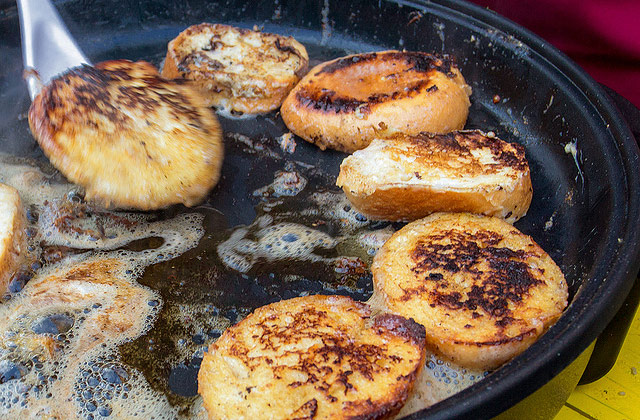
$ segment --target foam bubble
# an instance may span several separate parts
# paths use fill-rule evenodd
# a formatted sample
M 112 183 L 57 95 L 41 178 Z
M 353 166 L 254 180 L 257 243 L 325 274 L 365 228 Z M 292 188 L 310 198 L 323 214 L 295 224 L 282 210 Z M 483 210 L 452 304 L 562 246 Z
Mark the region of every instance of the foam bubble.
M 427 350 L 427 354 L 425 366 L 417 379 L 412 393 L 404 406 L 396 417 L 398 419 L 428 407 L 453 395 L 474 384 L 486 376 L 488 372 L 484 371 L 468 369 L 443 360 L 437 355 Z
M 163 305 L 162 299 L 158 293 L 135 282 L 146 266 L 174 258 L 197 245 L 204 232 L 202 226 L 203 216 L 195 213 L 183 214 L 168 220 L 153 220 L 151 215 L 106 211 L 82 202 L 73 186 L 46 174 L 26 161 L 0 157 L 0 180 L 17 188 L 29 210 L 29 244 L 33 255 L 44 255 L 44 250 L 59 247 L 72 250 L 60 253 L 43 267 L 35 263 L 33 277 L 4 304 L 0 306 L 0 418 L 132 418 L 176 419 L 179 413 L 169 403 L 165 395 L 151 388 L 142 373 L 118 361 L 117 347 L 140 336 L 149 330 Z M 153 237 L 161 238 L 160 245 L 136 252 L 119 248 L 137 240 L 146 240 Z
M 86 418 L 95 417 L 128 418 L 137 417 L 142 418 L 175 419 L 178 411 L 169 404 L 166 396 L 153 390 L 141 373 L 128 367 L 121 363 L 111 361 L 115 355 L 104 355 L 110 358 L 101 357 L 83 363 L 79 369 L 73 395 L 80 417 Z
M 279 156 L 270 149 L 260 142 L 256 141 L 249 137 L 245 135 L 239 133 L 227 132 L 225 134 L 225 138 L 236 144 L 243 145 L 243 151 L 247 153 L 263 155 L 264 156 L 275 159 L 279 159 Z
M 219 257 L 226 266 L 237 271 L 244 273 L 248 272 L 256 262 L 262 259 L 271 262 L 281 260 L 307 261 L 314 262 L 318 261 L 331 262 L 330 258 L 323 257 L 314 253 L 317 248 L 332 249 L 337 245 L 338 241 L 329 235 L 322 232 L 297 223 L 282 222 L 271 226 L 267 222 L 274 219 L 258 218 L 251 226 L 237 228 L 227 240 L 218 245 L 217 249 Z
M 317 192 L 312 195 L 311 199 L 320 209 L 323 215 L 329 218 L 340 222 L 341 226 L 345 231 L 345 233 L 350 233 L 356 230 L 369 225 L 371 222 L 363 215 L 355 210 L 343 193 L 325 192 Z
M 160 237 L 164 239 L 161 249 L 157 249 L 151 254 L 178 254 L 194 246 L 204 233 L 202 226 L 202 215 L 195 213 L 178 215 L 175 219 L 160 221 L 152 221 L 152 215 L 109 211 L 93 207 L 84 203 L 76 203 L 66 200 L 53 200 L 41 206 L 38 221 L 39 240 L 48 245 L 56 245 L 84 249 L 98 249 L 105 250 L 117 248 L 134 241 L 152 237 Z
M 35 205 L 41 205 L 46 201 L 56 200 L 80 192 L 80 188 L 65 181 L 50 167 L 47 167 L 49 174 L 46 173 L 41 169 L 31 160 L 12 157 L 4 154 L 0 154 L 0 182 L 9 185 L 18 190 L 24 206 Z
M 372 231 L 366 232 L 361 233 L 358 237 L 358 242 L 361 246 L 367 250 L 367 255 L 374 256 L 377 252 L 388 239 L 394 234 L 395 230 L 392 227 L 388 226 L 387 227 L 380 229 Z
M 0 385 L 0 392 L 5 402 L 0 408 L 0 414 L 13 418 L 17 413 L 28 412 L 30 418 L 42 414 L 44 399 L 49 407 L 45 412 L 64 418 L 84 417 L 98 409 L 85 401 L 81 405 L 83 393 L 70 405 L 67 399 L 81 383 L 76 380 L 84 365 L 125 341 L 131 340 L 149 330 L 159 308 L 145 304 L 150 300 L 161 300 L 157 293 L 136 283 L 132 276 L 140 272 L 140 267 L 131 262 L 130 253 L 120 251 L 112 254 L 78 255 L 45 269 L 29 282 L 20 294 L 0 308 L 0 361 L 12 361 L 24 367 L 24 373 Z
M 227 318 L 218 313 L 216 308 L 208 304 L 196 303 L 198 304 L 183 304 L 171 305 L 167 310 L 167 317 L 182 325 L 188 325 L 189 333 L 192 339 L 186 339 L 182 336 L 178 336 L 172 337 L 175 345 L 176 353 L 165 359 L 171 365 L 176 365 L 186 360 L 191 360 L 195 358 L 201 358 L 208 346 L 218 338 L 226 328 L 231 325 L 231 321 Z
M 253 192 L 253 196 L 270 197 L 294 196 L 300 193 L 304 189 L 307 184 L 307 180 L 296 171 L 277 171 L 275 174 L 275 178 L 272 183 Z

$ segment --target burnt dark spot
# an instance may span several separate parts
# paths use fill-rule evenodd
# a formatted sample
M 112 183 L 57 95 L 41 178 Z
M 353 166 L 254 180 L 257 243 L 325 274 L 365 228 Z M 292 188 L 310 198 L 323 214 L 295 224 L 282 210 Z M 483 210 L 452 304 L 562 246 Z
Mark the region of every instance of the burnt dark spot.
M 276 48 L 281 51 L 287 53 L 294 54 L 292 55 L 300 56 L 300 55 L 297 49 L 296 49 L 290 45 L 286 44 L 282 44 L 280 38 L 276 38 L 275 43 Z
M 452 309 L 465 309 L 471 311 L 473 319 L 481 316 L 476 309 L 482 309 L 484 313 L 500 320 L 499 326 L 507 325 L 510 321 L 509 302 L 518 303 L 527 295 L 530 288 L 542 283 L 532 272 L 525 260 L 528 256 L 527 252 L 497 246 L 503 237 L 497 233 L 485 231 L 472 233 L 452 230 L 430 236 L 429 241 L 419 242 L 412 253 L 412 259 L 416 263 L 412 271 L 417 275 L 424 275 L 425 286 L 418 289 L 404 290 L 407 300 L 412 293 L 428 291 L 431 304 Z M 443 276 L 439 271 L 453 273 L 466 273 L 468 278 L 474 279 L 474 283 L 464 295 L 457 291 L 448 293 L 448 282 L 443 280 Z
M 513 337 L 508 337 L 500 339 L 481 342 L 477 342 L 474 344 L 478 347 L 487 346 L 493 346 L 500 345 L 512 342 L 517 342 L 522 341 L 525 337 L 538 334 L 534 328 Z M 455 344 L 469 344 L 463 341 L 454 341 Z
M 459 133 L 459 135 L 465 137 L 466 141 L 474 147 L 488 148 L 491 152 L 502 165 L 511 167 L 517 170 L 523 171 L 528 169 L 528 164 L 525 157 L 525 150 L 522 145 L 515 143 L 508 143 L 496 137 L 488 137 L 479 132 Z
M 305 403 L 292 413 L 291 418 L 297 420 L 311 419 L 315 418 L 317 414 L 318 404 L 317 400 L 314 398 Z
M 196 51 L 184 57 L 181 61 L 177 63 L 177 67 L 178 71 L 187 75 L 191 72 L 215 72 L 224 68 L 224 65 L 220 62 L 209 57 L 205 51 Z
M 325 112 L 344 113 L 358 111 L 365 114 L 371 112 L 370 106 L 386 102 L 414 96 L 424 91 L 433 92 L 439 88 L 435 85 L 428 86 L 432 83 L 429 76 L 425 74 L 424 78 L 391 92 L 386 92 L 373 94 L 364 100 L 353 98 L 346 91 L 338 93 L 332 91 L 318 90 L 311 87 L 298 91 L 296 98 L 303 107 Z M 342 58 L 326 65 L 318 72 L 317 76 L 324 74 L 332 74 L 338 71 L 347 69 L 352 66 L 359 65 L 378 59 L 387 60 L 391 66 L 396 63 L 404 63 L 406 68 L 400 71 L 405 72 L 413 72 L 428 73 L 432 71 L 440 71 L 448 75 L 452 75 L 452 61 L 447 58 L 441 58 L 430 54 L 419 52 L 388 52 L 386 53 L 371 53 Z M 399 78 L 398 73 L 391 73 L 385 77 Z
M 502 328 L 506 327 L 514 321 L 514 318 L 507 316 L 503 317 L 503 318 L 496 320 L 495 325 Z
M 322 343 L 311 352 L 304 350 L 286 350 L 287 354 L 297 353 L 298 361 L 296 369 L 305 373 L 307 379 L 289 383 L 290 388 L 309 385 L 331 397 L 328 390 L 335 390 L 338 384 L 339 392 L 350 393 L 355 389 L 350 377 L 355 374 L 368 380 L 373 380 L 374 376 L 387 372 L 389 367 L 381 366 L 375 362 L 383 357 L 391 363 L 402 363 L 402 357 L 390 355 L 386 349 L 380 346 L 364 343 L 357 343 L 344 335 L 326 334 L 323 325 L 330 325 L 329 316 L 326 311 L 308 307 L 303 311 L 290 314 L 292 320 L 285 325 L 278 323 L 274 317 L 268 317 L 256 326 L 262 331 L 253 337 L 262 350 L 282 352 L 284 347 L 301 339 L 318 340 Z M 387 330 L 397 335 L 424 343 L 425 328 L 411 320 L 394 315 L 389 315 L 376 320 L 374 327 L 380 331 Z M 249 366 L 256 361 L 247 355 L 247 349 L 236 340 L 229 351 Z M 280 364 L 276 359 L 271 366 L 275 376 L 285 376 L 280 373 L 292 368 L 287 364 Z
M 224 43 L 219 40 L 219 37 L 212 37 L 208 45 L 203 46 L 202 49 L 204 51 L 212 51 L 217 49 L 221 46 L 224 46 Z
M 383 314 L 375 318 L 375 327 L 381 329 L 385 329 L 393 334 L 404 338 L 415 343 L 421 347 L 424 345 L 426 337 L 426 332 L 424 326 L 416 322 L 412 319 L 408 319 L 397 315 L 389 314 Z M 391 359 L 397 362 L 401 362 L 402 358 L 391 354 Z
M 296 93 L 296 98 L 303 107 L 313 109 L 318 111 L 340 113 L 355 112 L 360 106 L 367 106 L 367 102 L 337 95 L 335 91 L 331 91 L 311 92 L 305 89 L 302 89 Z
M 454 132 L 443 134 L 421 133 L 411 138 L 412 143 L 416 147 L 423 149 L 422 153 L 429 153 L 436 149 L 443 151 L 453 151 L 463 156 L 467 156 L 471 158 L 471 150 L 486 148 L 490 150 L 497 163 L 491 166 L 493 171 L 501 166 L 510 167 L 518 171 L 524 171 L 528 170 L 528 164 L 525 155 L 525 151 L 522 145 L 514 143 L 508 143 L 496 137 L 488 137 L 478 131 L 465 131 L 461 132 Z
M 462 295 L 458 292 L 454 292 L 450 294 L 437 294 L 434 296 L 436 304 L 442 306 L 455 310 L 459 309 L 464 305 L 461 301 Z
M 412 96 L 420 92 L 424 86 L 429 81 L 420 81 L 410 86 L 406 87 L 401 90 L 388 93 L 379 93 L 371 95 L 364 100 L 360 100 L 349 96 L 337 94 L 335 91 L 327 90 L 316 92 L 306 89 L 302 89 L 297 93 L 296 98 L 303 107 L 309 108 L 324 112 L 347 113 L 359 111 L 362 114 L 370 114 L 372 106 L 382 103 Z
M 435 70 L 445 74 L 450 77 L 454 77 L 453 69 L 455 65 L 452 57 L 445 55 L 441 57 L 435 55 L 422 52 L 398 52 L 400 53 L 393 53 L 400 58 L 402 58 L 413 67 L 409 69 L 420 72 L 428 72 Z
M 202 126 L 199 111 L 174 87 L 181 83 L 164 80 L 159 75 L 147 71 L 145 65 L 122 60 L 102 63 L 94 67 L 86 65 L 74 68 L 52 81 L 45 91 L 43 106 L 50 111 L 50 122 L 54 127 L 62 117 L 56 119 L 58 113 L 64 116 L 65 121 L 71 121 L 82 126 L 101 128 L 103 119 L 117 126 L 126 126 L 132 122 L 132 118 L 122 109 L 138 110 L 148 114 L 157 113 L 158 107 L 167 106 L 173 115 L 179 115 L 179 119 L 189 121 L 199 126 Z
M 369 53 L 365 54 L 361 54 L 343 58 L 337 60 L 324 66 L 317 74 L 331 74 L 337 71 L 353 65 L 359 63 L 363 63 L 374 60 L 378 57 L 378 53 Z
M 432 54 L 421 52 L 404 52 L 394 51 L 396 52 L 376 53 L 369 53 L 356 55 L 339 59 L 325 66 L 319 73 L 323 73 L 330 74 L 355 64 L 359 64 L 369 62 L 378 59 L 380 56 L 389 61 L 403 61 L 411 67 L 406 71 L 428 72 L 434 70 L 453 76 L 452 68 L 455 67 L 453 59 L 447 55 L 440 57 Z
M 454 151 L 461 154 L 470 154 L 469 148 L 459 142 L 454 131 L 451 133 L 440 134 L 422 133 L 412 137 L 412 142 L 415 147 L 422 148 L 426 151 L 434 150 L 434 144 L 436 149 L 450 151 Z

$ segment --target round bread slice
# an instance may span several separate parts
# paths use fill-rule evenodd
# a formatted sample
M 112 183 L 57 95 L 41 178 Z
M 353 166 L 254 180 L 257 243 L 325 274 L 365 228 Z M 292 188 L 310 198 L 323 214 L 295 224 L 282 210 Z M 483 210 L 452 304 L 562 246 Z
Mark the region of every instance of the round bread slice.
M 372 318 L 371 309 L 366 305 L 343 296 L 306 296 L 278 302 L 260 308 L 236 325 L 226 330 L 204 356 L 198 376 L 198 386 L 210 419 L 385 419 L 394 415 L 403 405 L 424 362 L 424 328 L 413 321 L 396 315 L 384 314 Z
M 463 128 L 468 115 L 470 88 L 450 57 L 439 57 L 423 52 L 385 51 L 348 56 L 323 63 L 313 68 L 288 95 L 281 108 L 281 115 L 286 125 L 292 132 L 323 149 L 330 148 L 350 153 L 365 147 L 376 137 L 385 137 L 399 133 L 416 134 L 423 132 L 443 133 Z
M 246 113 L 264 113 L 278 108 L 286 96 L 307 70 L 308 56 L 305 47 L 293 38 L 219 24 L 202 23 L 187 28 L 168 44 L 168 49 L 162 72 L 163 77 L 188 79 L 201 90 L 208 104 L 225 110 Z
M 372 266 L 375 292 L 390 311 L 415 320 L 426 327 L 427 347 L 458 364 L 468 368 L 493 369 L 525 350 L 559 317 L 567 304 L 568 293 L 566 281 L 558 266 L 531 238 L 500 219 L 463 213 L 438 213 L 409 224 L 394 234 L 384 245 L 375 257 Z
M 179 203 L 189 206 L 199 203 L 218 181 L 222 164 L 223 148 L 219 123 L 198 92 L 183 83 L 162 79 L 151 63 L 115 60 L 72 69 L 51 81 L 34 100 L 29 111 L 29 121 L 32 133 L 53 165 L 71 181 L 86 188 L 85 198 L 95 200 L 109 206 L 147 210 L 160 208 Z
M 0 296 L 5 294 L 12 276 L 19 265 L 21 255 L 26 249 L 25 224 L 25 219 L 24 212 L 19 194 L 14 188 L 0 183 Z
M 375 139 L 367 148 L 357 151 L 342 162 L 337 182 L 355 208 L 370 219 L 397 221 L 412 221 L 436 212 L 468 212 L 500 217 L 512 224 L 527 213 L 532 197 L 532 187 L 529 167 L 522 145 L 505 142 L 494 136 L 490 137 L 479 131 L 459 131 L 445 134 L 421 134 L 413 136 L 399 135 L 389 139 Z

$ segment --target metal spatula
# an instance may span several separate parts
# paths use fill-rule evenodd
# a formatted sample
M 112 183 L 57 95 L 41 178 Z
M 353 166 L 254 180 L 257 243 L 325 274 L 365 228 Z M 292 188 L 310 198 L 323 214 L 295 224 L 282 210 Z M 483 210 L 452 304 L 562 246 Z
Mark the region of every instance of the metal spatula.
M 56 10 L 49 0 L 17 0 L 20 19 L 22 42 L 23 61 L 25 69 L 25 75 L 31 99 L 35 98 L 43 86 L 52 78 L 70 68 L 83 64 L 91 64 L 73 39 Z

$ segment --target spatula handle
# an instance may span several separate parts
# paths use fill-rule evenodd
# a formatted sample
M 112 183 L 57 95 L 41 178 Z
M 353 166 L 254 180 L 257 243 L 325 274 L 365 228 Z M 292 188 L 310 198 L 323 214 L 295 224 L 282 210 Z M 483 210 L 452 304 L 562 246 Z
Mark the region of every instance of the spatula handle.
M 25 76 L 32 101 L 43 86 L 55 76 L 72 67 L 90 63 L 70 34 L 55 8 L 49 0 L 17 0 L 20 19 L 22 42 L 23 61 L 25 68 Z

